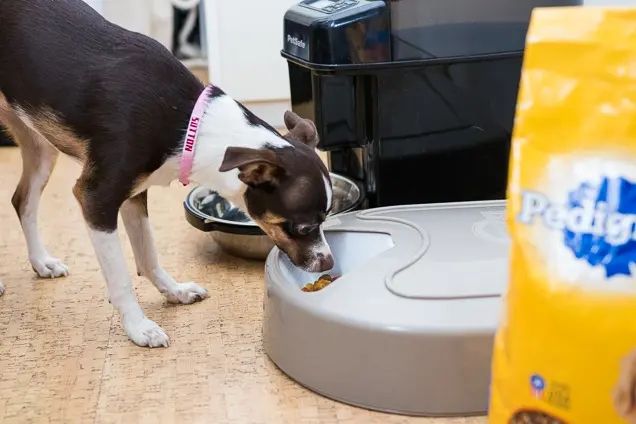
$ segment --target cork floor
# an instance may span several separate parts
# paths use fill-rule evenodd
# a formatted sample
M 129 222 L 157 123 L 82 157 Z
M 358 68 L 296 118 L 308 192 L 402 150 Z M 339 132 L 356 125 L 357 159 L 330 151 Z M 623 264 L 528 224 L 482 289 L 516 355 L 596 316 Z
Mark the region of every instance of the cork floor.
M 189 226 L 183 217 L 182 201 L 187 190 L 175 184 L 172 188 L 153 188 L 150 192 L 150 214 L 163 266 L 181 281 L 195 280 L 209 290 L 210 298 L 201 303 L 188 306 L 169 306 L 149 282 L 135 276 L 134 283 L 141 304 L 148 316 L 159 323 L 169 334 L 172 344 L 167 350 L 138 348 L 126 339 L 117 316 L 106 299 L 105 287 L 71 189 L 79 171 L 79 166 L 62 156 L 44 194 L 40 216 L 40 226 L 43 237 L 51 252 L 65 261 L 71 272 L 69 277 L 58 280 L 38 280 L 31 271 L 18 221 L 10 205 L 10 199 L 21 169 L 20 153 L 14 148 L 0 148 L 0 277 L 8 290 L 0 300 L 0 423 L 46 422 L 141 423 L 425 423 L 437 424 L 484 423 L 485 418 L 417 419 L 371 412 L 331 401 L 302 388 L 284 375 L 266 357 L 261 344 L 261 322 L 263 287 L 262 263 L 235 259 L 221 253 L 206 236 Z M 135 270 L 132 254 L 125 235 L 121 234 L 130 270 Z

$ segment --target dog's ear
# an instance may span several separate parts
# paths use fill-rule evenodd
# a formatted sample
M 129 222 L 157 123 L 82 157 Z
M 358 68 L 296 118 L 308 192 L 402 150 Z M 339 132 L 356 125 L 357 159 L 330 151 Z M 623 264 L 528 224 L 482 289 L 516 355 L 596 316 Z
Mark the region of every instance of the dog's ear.
M 302 118 L 292 111 L 287 111 L 284 115 L 284 121 L 289 133 L 285 135 L 285 138 L 293 140 L 304 144 L 312 148 L 316 148 L 319 140 L 316 127 L 312 121 L 307 119 Z
M 240 147 L 227 147 L 224 158 L 219 170 L 221 172 L 226 172 L 238 168 L 239 172 L 239 179 L 247 185 L 253 187 L 265 184 L 276 184 L 285 171 L 281 165 L 275 152 L 269 149 L 255 149 Z

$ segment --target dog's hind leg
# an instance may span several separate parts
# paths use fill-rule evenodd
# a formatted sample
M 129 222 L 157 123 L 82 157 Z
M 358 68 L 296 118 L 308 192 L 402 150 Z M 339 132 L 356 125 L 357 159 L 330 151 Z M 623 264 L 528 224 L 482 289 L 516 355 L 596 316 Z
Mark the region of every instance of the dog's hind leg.
M 22 176 L 13 197 L 12 202 L 20 220 L 27 243 L 29 259 L 34 270 L 42 278 L 55 278 L 69 275 L 67 266 L 58 259 L 49 254 L 40 237 L 37 223 L 40 198 L 43 190 L 55 165 L 58 154 L 57 150 L 44 140 L 37 141 L 37 136 L 31 131 L 33 138 L 26 140 L 20 140 L 23 163 L 23 169 Z
M 21 178 L 12 199 L 12 203 L 18 215 L 27 244 L 29 259 L 34 270 L 42 278 L 56 278 L 68 275 L 68 269 L 64 263 L 49 254 L 41 239 L 38 227 L 38 212 L 41 195 L 47 183 L 55 165 L 59 152 L 40 134 L 27 125 L 28 117 L 20 116 L 22 112 L 11 110 L 0 93 L 0 120 L 6 127 L 13 138 L 20 147 L 23 167 Z
M 169 303 L 189 304 L 208 297 L 207 291 L 195 283 L 177 283 L 159 264 L 158 258 L 148 217 L 147 202 L 147 192 L 146 191 L 124 202 L 120 211 L 133 249 L 138 273 L 149 279 L 161 293 L 165 295 Z

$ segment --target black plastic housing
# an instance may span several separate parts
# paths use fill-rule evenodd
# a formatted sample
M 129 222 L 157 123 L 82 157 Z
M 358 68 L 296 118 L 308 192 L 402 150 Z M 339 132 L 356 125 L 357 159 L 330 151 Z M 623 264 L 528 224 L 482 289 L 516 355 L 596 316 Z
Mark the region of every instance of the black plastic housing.
M 292 107 L 295 112 L 315 121 L 321 140 L 318 147 L 328 152 L 330 171 L 355 180 L 365 189 L 365 207 L 421 203 L 500 199 L 505 197 L 510 142 L 526 32 L 532 8 L 539 6 L 579 5 L 579 0 L 357 0 L 306 0 L 291 8 L 285 15 L 283 56 L 288 60 Z M 320 6 L 348 4 L 329 12 L 322 12 Z

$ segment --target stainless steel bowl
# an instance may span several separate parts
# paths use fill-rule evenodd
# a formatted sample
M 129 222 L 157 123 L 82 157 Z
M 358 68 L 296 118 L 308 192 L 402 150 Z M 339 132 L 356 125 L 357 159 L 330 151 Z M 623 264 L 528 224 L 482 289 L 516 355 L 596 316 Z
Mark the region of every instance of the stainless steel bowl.
M 244 258 L 264 260 L 273 247 L 273 243 L 249 217 L 213 190 L 205 187 L 197 187 L 188 194 L 184 203 L 186 218 L 190 224 L 201 231 L 208 232 L 218 245 L 229 254 Z M 354 182 L 344 177 L 332 173 L 330 174 L 333 186 L 333 204 L 331 216 L 355 210 L 360 205 L 362 198 L 360 189 Z

